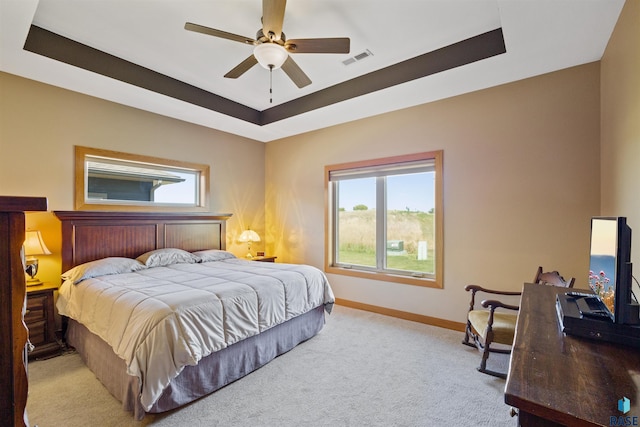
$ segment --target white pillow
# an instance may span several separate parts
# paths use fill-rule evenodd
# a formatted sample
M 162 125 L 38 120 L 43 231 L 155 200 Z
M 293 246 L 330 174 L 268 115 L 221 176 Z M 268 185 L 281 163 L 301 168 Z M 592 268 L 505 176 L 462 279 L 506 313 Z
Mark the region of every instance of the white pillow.
M 108 257 L 78 265 L 62 274 L 62 279 L 66 281 L 71 280 L 73 284 L 77 284 L 86 279 L 107 275 L 124 273 L 128 273 L 144 269 L 147 267 L 134 259 L 119 257 Z
M 205 250 L 193 252 L 193 255 L 197 256 L 200 260 L 200 262 L 220 261 L 226 259 L 236 258 L 236 256 L 229 252 L 222 250 L 212 249 L 208 249 L 210 250 Z
M 136 258 L 136 259 L 148 267 L 159 267 L 173 264 L 190 263 L 195 263 L 199 261 L 199 258 L 189 252 L 175 248 L 165 248 L 150 251 L 143 254 Z

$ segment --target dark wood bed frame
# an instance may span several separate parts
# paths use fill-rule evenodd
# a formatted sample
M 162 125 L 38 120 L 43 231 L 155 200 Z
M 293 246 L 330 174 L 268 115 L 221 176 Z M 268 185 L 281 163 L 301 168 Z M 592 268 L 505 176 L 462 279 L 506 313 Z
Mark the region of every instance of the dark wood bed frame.
M 190 213 L 105 212 L 94 211 L 54 211 L 55 215 L 62 221 L 62 272 L 83 263 L 110 256 L 134 258 L 148 251 L 163 248 L 178 248 L 190 251 L 209 249 L 226 249 L 226 221 L 233 215 L 229 214 Z

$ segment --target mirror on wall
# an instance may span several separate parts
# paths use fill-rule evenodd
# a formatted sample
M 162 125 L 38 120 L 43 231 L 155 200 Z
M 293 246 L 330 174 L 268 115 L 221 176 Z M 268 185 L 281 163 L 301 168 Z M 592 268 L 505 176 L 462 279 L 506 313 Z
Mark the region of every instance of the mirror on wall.
M 209 207 L 209 166 L 206 165 L 85 147 L 75 146 L 75 210 L 184 211 L 207 211 Z

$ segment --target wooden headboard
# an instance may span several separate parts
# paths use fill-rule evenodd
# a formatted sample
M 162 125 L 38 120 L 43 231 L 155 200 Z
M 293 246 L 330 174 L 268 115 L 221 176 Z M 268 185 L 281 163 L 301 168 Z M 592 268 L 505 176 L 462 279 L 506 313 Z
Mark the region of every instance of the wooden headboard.
M 163 248 L 178 248 L 190 251 L 209 249 L 226 249 L 226 221 L 232 214 L 186 213 L 109 212 L 87 211 L 54 211 L 62 224 L 62 272 L 83 263 L 110 256 L 134 258 L 148 251 Z

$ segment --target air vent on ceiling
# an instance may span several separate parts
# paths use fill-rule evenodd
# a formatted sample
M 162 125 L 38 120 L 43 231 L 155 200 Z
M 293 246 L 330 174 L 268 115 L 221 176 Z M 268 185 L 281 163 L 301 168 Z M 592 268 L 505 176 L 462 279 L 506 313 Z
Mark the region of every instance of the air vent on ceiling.
M 367 49 L 365 51 L 347 59 L 343 61 L 342 61 L 345 66 L 347 66 L 371 56 L 373 56 L 372 52 Z

